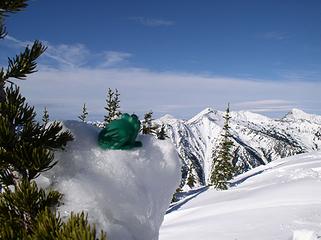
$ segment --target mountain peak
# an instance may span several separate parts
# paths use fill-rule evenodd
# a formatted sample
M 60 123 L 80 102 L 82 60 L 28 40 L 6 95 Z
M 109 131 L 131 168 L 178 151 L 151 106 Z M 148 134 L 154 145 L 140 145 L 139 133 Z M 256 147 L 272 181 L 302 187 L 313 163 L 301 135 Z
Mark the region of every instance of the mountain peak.
M 169 114 L 167 114 L 155 120 L 156 123 L 161 124 L 165 123 L 168 124 L 175 124 L 176 122 L 180 122 L 183 120 L 177 119 L 171 115 Z
M 201 119 L 206 116 L 211 115 L 211 117 L 219 115 L 220 116 L 222 115 L 221 112 L 218 111 L 208 107 L 209 108 L 206 108 L 202 111 L 189 120 L 187 121 L 190 123 L 195 122 Z
M 235 119 L 236 120 L 246 121 L 253 122 L 266 122 L 271 120 L 271 119 L 263 115 L 256 113 L 255 113 L 248 111 L 235 111 L 231 112 L 231 117 Z
M 285 116 L 284 118 L 294 120 L 302 119 L 306 119 L 309 118 L 310 114 L 307 113 L 302 110 L 295 108 L 294 108 L 288 112 Z
M 316 115 L 307 113 L 302 110 L 295 108 L 294 108 L 286 114 L 282 119 L 285 120 L 306 120 L 312 122 L 319 123 L 320 125 L 321 121 L 321 116 Z

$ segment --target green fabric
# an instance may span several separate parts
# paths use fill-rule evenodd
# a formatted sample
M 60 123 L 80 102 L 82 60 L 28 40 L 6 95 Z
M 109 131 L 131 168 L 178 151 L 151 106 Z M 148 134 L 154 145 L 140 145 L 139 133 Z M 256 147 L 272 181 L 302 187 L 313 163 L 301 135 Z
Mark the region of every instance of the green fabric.
M 131 149 L 135 147 L 141 147 L 142 145 L 141 141 L 136 141 L 136 138 L 139 132 L 140 128 L 140 122 L 138 118 L 135 114 L 130 115 L 126 113 L 122 114 L 121 118 L 116 120 L 111 121 L 99 134 L 98 138 L 98 142 L 100 146 L 104 149 L 120 149 L 122 150 Z

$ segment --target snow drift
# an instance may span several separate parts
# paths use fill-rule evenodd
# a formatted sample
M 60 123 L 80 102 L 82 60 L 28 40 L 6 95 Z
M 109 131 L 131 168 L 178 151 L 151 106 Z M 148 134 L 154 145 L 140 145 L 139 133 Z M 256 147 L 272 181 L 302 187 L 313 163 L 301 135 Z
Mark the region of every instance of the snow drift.
M 160 240 L 175 240 L 179 239 L 190 240 L 200 239 L 205 240 L 217 239 L 222 240 L 229 240 L 233 239 L 242 240 L 269 240 L 273 239 L 296 240 L 315 240 L 321 237 L 321 152 L 313 152 L 276 160 L 264 166 L 260 166 L 237 177 L 233 180 L 234 186 L 226 191 L 217 191 L 211 188 L 204 192 L 201 188 L 199 194 L 189 198 L 189 200 L 184 199 L 172 206 L 170 213 L 166 215 L 160 231 Z
M 173 193 L 179 184 L 180 178 L 180 161 L 174 148 L 169 141 L 161 141 L 149 136 L 139 136 L 139 140 L 143 142 L 143 147 L 128 151 L 114 150 L 105 151 L 99 148 L 97 144 L 97 137 L 100 129 L 77 121 L 66 121 L 63 125 L 73 133 L 75 140 L 68 145 L 66 151 L 56 153 L 55 157 L 58 163 L 53 169 L 44 174 L 38 181 L 43 186 L 51 186 L 64 194 L 63 205 L 58 208 L 62 217 L 70 215 L 71 211 L 79 212 L 83 210 L 87 212 L 90 222 L 96 223 L 97 227 L 106 231 L 109 240 L 158 240 L 158 233 L 166 210 L 170 202 Z

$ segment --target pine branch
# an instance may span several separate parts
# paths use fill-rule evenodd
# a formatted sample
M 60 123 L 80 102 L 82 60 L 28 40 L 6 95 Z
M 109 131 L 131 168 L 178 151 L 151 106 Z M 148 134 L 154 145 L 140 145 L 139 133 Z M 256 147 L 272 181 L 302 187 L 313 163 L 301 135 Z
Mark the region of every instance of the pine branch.
M 33 73 L 37 71 L 36 69 L 37 65 L 36 60 L 46 49 L 46 47 L 42 45 L 42 43 L 36 40 L 33 44 L 31 48 L 29 48 L 29 46 L 26 47 L 24 52 L 21 53 L 14 58 L 12 59 L 8 58 L 8 67 L 6 73 L 2 79 L 2 80 L 6 81 L 10 78 L 14 78 L 23 80 L 25 79 L 27 74 L 29 74 Z
M 0 2 L 0 14 L 13 13 L 21 11 L 28 6 L 27 2 L 29 1 L 27 0 L 3 0 L 1 1 Z
M 7 34 L 6 28 L 4 24 L 4 19 L 3 14 L 2 16 L 0 12 L 0 39 L 3 39 Z
M 4 0 L 0 1 L 0 39 L 3 39 L 7 34 L 6 28 L 4 24 L 4 17 L 8 15 L 8 13 L 13 13 L 18 12 L 27 7 L 27 0 Z

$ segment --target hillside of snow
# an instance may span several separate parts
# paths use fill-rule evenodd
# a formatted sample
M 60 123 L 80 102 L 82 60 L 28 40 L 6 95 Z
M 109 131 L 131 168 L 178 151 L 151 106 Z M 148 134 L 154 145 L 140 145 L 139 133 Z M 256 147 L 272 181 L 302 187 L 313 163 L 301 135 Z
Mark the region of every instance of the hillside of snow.
M 64 194 L 63 205 L 58 208 L 62 217 L 70 215 L 71 211 L 78 212 L 84 210 L 88 215 L 90 222 L 95 223 L 98 228 L 106 231 L 108 240 L 157 240 L 159 229 L 166 211 L 180 180 L 181 165 L 177 153 L 171 142 L 158 140 L 151 136 L 139 136 L 138 140 L 142 141 L 143 147 L 125 151 L 119 150 L 103 150 L 98 147 L 97 140 L 98 134 L 101 129 L 76 121 L 65 121 L 64 127 L 70 130 L 76 139 L 67 145 L 66 151 L 57 152 L 54 159 L 59 162 L 54 168 L 39 177 L 38 182 L 42 187 L 52 187 Z
M 321 152 L 313 152 L 280 159 L 258 167 L 236 177 L 232 182 L 232 187 L 225 191 L 218 191 L 214 189 L 200 189 L 198 193 L 171 206 L 171 211 L 166 215 L 160 231 L 160 240 L 175 240 L 179 239 L 190 240 L 200 239 L 205 240 L 273 240 L 316 240 L 321 238 Z
M 298 109 L 293 109 L 287 115 L 280 119 L 274 119 L 258 114 L 246 111 L 230 112 L 230 131 L 234 145 L 233 152 L 233 163 L 239 167 L 244 172 L 278 159 L 297 154 L 314 151 L 321 150 L 321 116 L 306 113 Z M 197 178 L 198 185 L 206 185 L 208 180 L 213 161 L 212 156 L 218 149 L 218 145 L 221 139 L 222 128 L 224 123 L 224 117 L 225 112 L 218 111 L 210 108 L 207 108 L 189 120 L 185 121 L 167 115 L 157 120 L 156 123 L 163 123 L 166 125 L 167 133 L 174 144 L 183 162 L 183 179 L 187 178 L 188 170 L 192 164 Z

